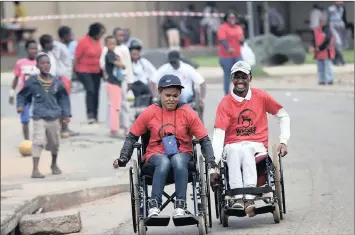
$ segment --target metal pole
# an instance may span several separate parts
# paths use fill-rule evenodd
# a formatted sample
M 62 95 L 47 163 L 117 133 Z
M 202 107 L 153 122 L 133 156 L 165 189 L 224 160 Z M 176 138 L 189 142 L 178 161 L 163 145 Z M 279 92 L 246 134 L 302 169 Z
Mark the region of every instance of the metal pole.
M 270 33 L 269 18 L 269 13 L 268 15 L 269 10 L 269 6 L 267 1 L 264 1 L 264 34 L 266 34 L 266 35 Z
M 248 24 L 248 29 L 249 39 L 253 38 L 254 36 L 254 27 L 253 10 L 253 5 L 252 1 L 248 1 L 247 4 L 247 8 Z

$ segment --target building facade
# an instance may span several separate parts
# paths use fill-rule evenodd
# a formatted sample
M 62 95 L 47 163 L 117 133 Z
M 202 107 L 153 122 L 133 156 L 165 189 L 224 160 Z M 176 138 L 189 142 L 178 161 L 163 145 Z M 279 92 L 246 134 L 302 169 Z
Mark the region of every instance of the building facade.
M 107 29 L 107 34 L 110 34 L 115 27 L 130 28 L 133 36 L 141 39 L 146 47 L 161 47 L 165 45 L 164 35 L 161 26 L 165 17 L 155 16 L 148 17 L 126 18 L 77 19 L 63 20 L 58 20 L 36 21 L 25 23 L 30 27 L 35 27 L 37 30 L 35 36 L 36 38 L 45 33 L 50 34 L 57 38 L 57 29 L 63 25 L 67 25 L 72 28 L 77 38 L 82 36 L 87 33 L 89 24 L 99 21 L 105 25 Z M 56 2 L 48 1 L 46 2 L 22 2 L 25 8 L 28 16 L 46 15 L 103 13 L 144 11 L 184 11 L 190 2 L 142 2 L 138 1 L 124 2 Z M 280 12 L 284 17 L 286 26 L 289 32 L 294 32 L 301 29 L 308 29 L 309 27 L 306 22 L 309 18 L 309 13 L 314 3 L 299 1 L 297 2 L 269 2 L 269 5 L 278 8 Z M 217 2 L 217 7 L 222 12 L 232 8 L 244 15 L 247 11 L 245 2 Z M 14 6 L 13 2 L 1 2 L 2 17 L 7 18 L 12 17 L 14 13 Z M 353 22 L 354 20 L 354 1 L 344 3 L 347 10 L 347 20 Z M 193 2 L 198 12 L 202 10 L 206 2 Z M 256 6 L 264 3 L 253 1 L 254 20 L 257 13 Z M 316 2 L 321 6 L 328 7 L 333 2 Z

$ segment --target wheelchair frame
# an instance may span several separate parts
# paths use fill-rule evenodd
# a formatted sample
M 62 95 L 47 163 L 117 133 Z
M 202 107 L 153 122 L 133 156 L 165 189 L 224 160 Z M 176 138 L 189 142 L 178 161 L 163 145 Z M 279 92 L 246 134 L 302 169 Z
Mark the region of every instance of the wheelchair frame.
M 141 159 L 149 142 L 149 133 L 148 133 L 140 137 L 142 143 L 136 142 L 134 146 L 137 150 L 137 157 L 138 161 L 132 160 L 133 164 L 129 170 L 130 183 L 131 203 L 133 227 L 134 232 L 140 235 L 146 235 L 147 227 L 152 226 L 167 226 L 170 221 L 170 216 L 161 216 L 147 218 L 148 214 L 147 202 L 149 198 L 148 193 L 148 185 L 147 180 L 148 178 L 152 179 L 153 176 L 144 175 L 142 171 L 144 163 Z M 187 216 L 182 218 L 189 218 L 184 222 L 179 219 L 181 217 L 173 219 L 175 226 L 183 226 L 196 224 L 198 227 L 200 235 L 204 235 L 208 233 L 208 227 L 212 228 L 212 216 L 211 209 L 210 190 L 209 185 L 205 182 L 209 182 L 208 168 L 207 161 L 201 156 L 197 157 L 196 145 L 199 143 L 198 140 L 193 140 L 193 160 L 196 170 L 190 172 L 192 179 L 192 189 L 193 189 L 192 198 L 194 206 L 194 214 L 186 210 Z M 164 190 L 163 195 L 168 200 L 162 204 L 160 208 L 161 212 L 169 203 L 174 203 L 175 192 L 171 195 L 167 194 Z
M 257 168 L 259 164 L 264 164 L 266 176 L 266 187 L 229 189 L 228 170 L 227 164 L 223 162 L 223 166 L 220 166 L 220 170 L 222 179 L 221 184 L 217 186 L 214 193 L 215 201 L 216 217 L 224 227 L 228 227 L 228 217 L 233 216 L 242 217 L 246 216 L 244 210 L 234 209 L 229 206 L 229 199 L 226 199 L 226 196 L 229 196 L 241 194 L 249 194 L 256 195 L 255 200 L 264 200 L 268 205 L 261 207 L 255 209 L 255 214 L 273 213 L 274 223 L 278 223 L 284 218 L 283 214 L 286 214 L 286 207 L 284 183 L 281 155 L 277 153 L 276 145 L 273 145 L 272 149 L 273 161 L 268 153 L 267 158 L 258 163 Z M 273 192 L 273 198 L 268 198 L 262 197 L 262 193 Z

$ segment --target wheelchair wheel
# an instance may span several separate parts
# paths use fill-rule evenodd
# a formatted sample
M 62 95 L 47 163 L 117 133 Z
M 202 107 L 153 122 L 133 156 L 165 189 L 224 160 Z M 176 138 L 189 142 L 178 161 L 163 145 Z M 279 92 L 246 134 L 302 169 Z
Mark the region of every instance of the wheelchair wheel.
M 199 235 L 206 235 L 207 233 L 207 228 L 205 220 L 205 216 L 200 215 L 199 218 L 199 223 L 198 227 L 199 231 Z
M 224 227 L 228 227 L 228 215 L 226 215 L 224 208 L 221 208 L 220 215 L 220 219 L 221 223 L 223 226 Z
M 281 215 L 281 212 L 279 208 L 279 204 L 277 203 L 275 203 L 275 211 L 274 209 L 273 214 L 274 222 L 276 223 L 280 223 L 281 217 L 280 219 Z
M 201 192 L 200 196 L 201 200 L 201 205 L 203 212 L 203 216 L 206 227 L 205 230 L 207 234 L 207 215 L 211 216 L 210 215 L 210 211 L 208 211 L 208 207 L 207 188 L 206 184 L 207 180 L 207 176 L 205 181 L 205 175 L 207 175 L 205 172 L 205 164 L 204 159 L 202 155 L 200 155 L 199 158 L 199 167 L 200 173 L 199 171 L 200 177 L 199 176 L 200 184 L 200 188 Z M 211 227 L 212 225 L 210 222 L 209 226 Z
M 275 182 L 275 193 L 277 197 L 277 204 L 278 204 L 277 208 L 279 211 L 279 216 L 281 220 L 283 219 L 282 208 L 282 195 L 281 180 L 280 169 L 279 160 L 279 156 L 277 152 L 277 148 L 276 145 L 273 145 L 272 149 L 273 153 L 273 163 L 275 170 L 274 180 Z M 275 208 L 276 210 L 276 207 Z
M 139 222 L 138 234 L 141 235 L 146 235 L 146 226 L 144 224 L 144 220 L 142 219 L 140 219 Z
M 132 166 L 130 170 L 130 183 L 131 201 L 132 219 L 133 225 L 133 229 L 136 234 L 137 231 L 137 225 L 139 221 L 140 215 L 140 204 L 139 193 L 138 168 L 136 160 L 132 160 Z

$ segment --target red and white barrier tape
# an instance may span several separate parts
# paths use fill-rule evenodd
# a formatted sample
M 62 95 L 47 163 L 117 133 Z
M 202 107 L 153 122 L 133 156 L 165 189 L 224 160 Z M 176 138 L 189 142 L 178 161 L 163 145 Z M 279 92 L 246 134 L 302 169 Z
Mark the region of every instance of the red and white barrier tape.
M 222 17 L 225 15 L 222 13 L 210 13 L 196 12 L 164 11 L 152 11 L 150 12 L 146 11 L 141 12 L 121 12 L 107 13 L 85 14 L 80 14 L 58 15 L 51 15 L 33 16 L 29 16 L 21 18 L 7 18 L 1 19 L 2 24 L 3 22 L 24 21 L 32 21 L 55 20 L 61 20 L 74 19 L 107 18 L 128 18 L 139 17 L 162 16 L 195 16 L 202 17 L 206 16 L 217 17 Z

